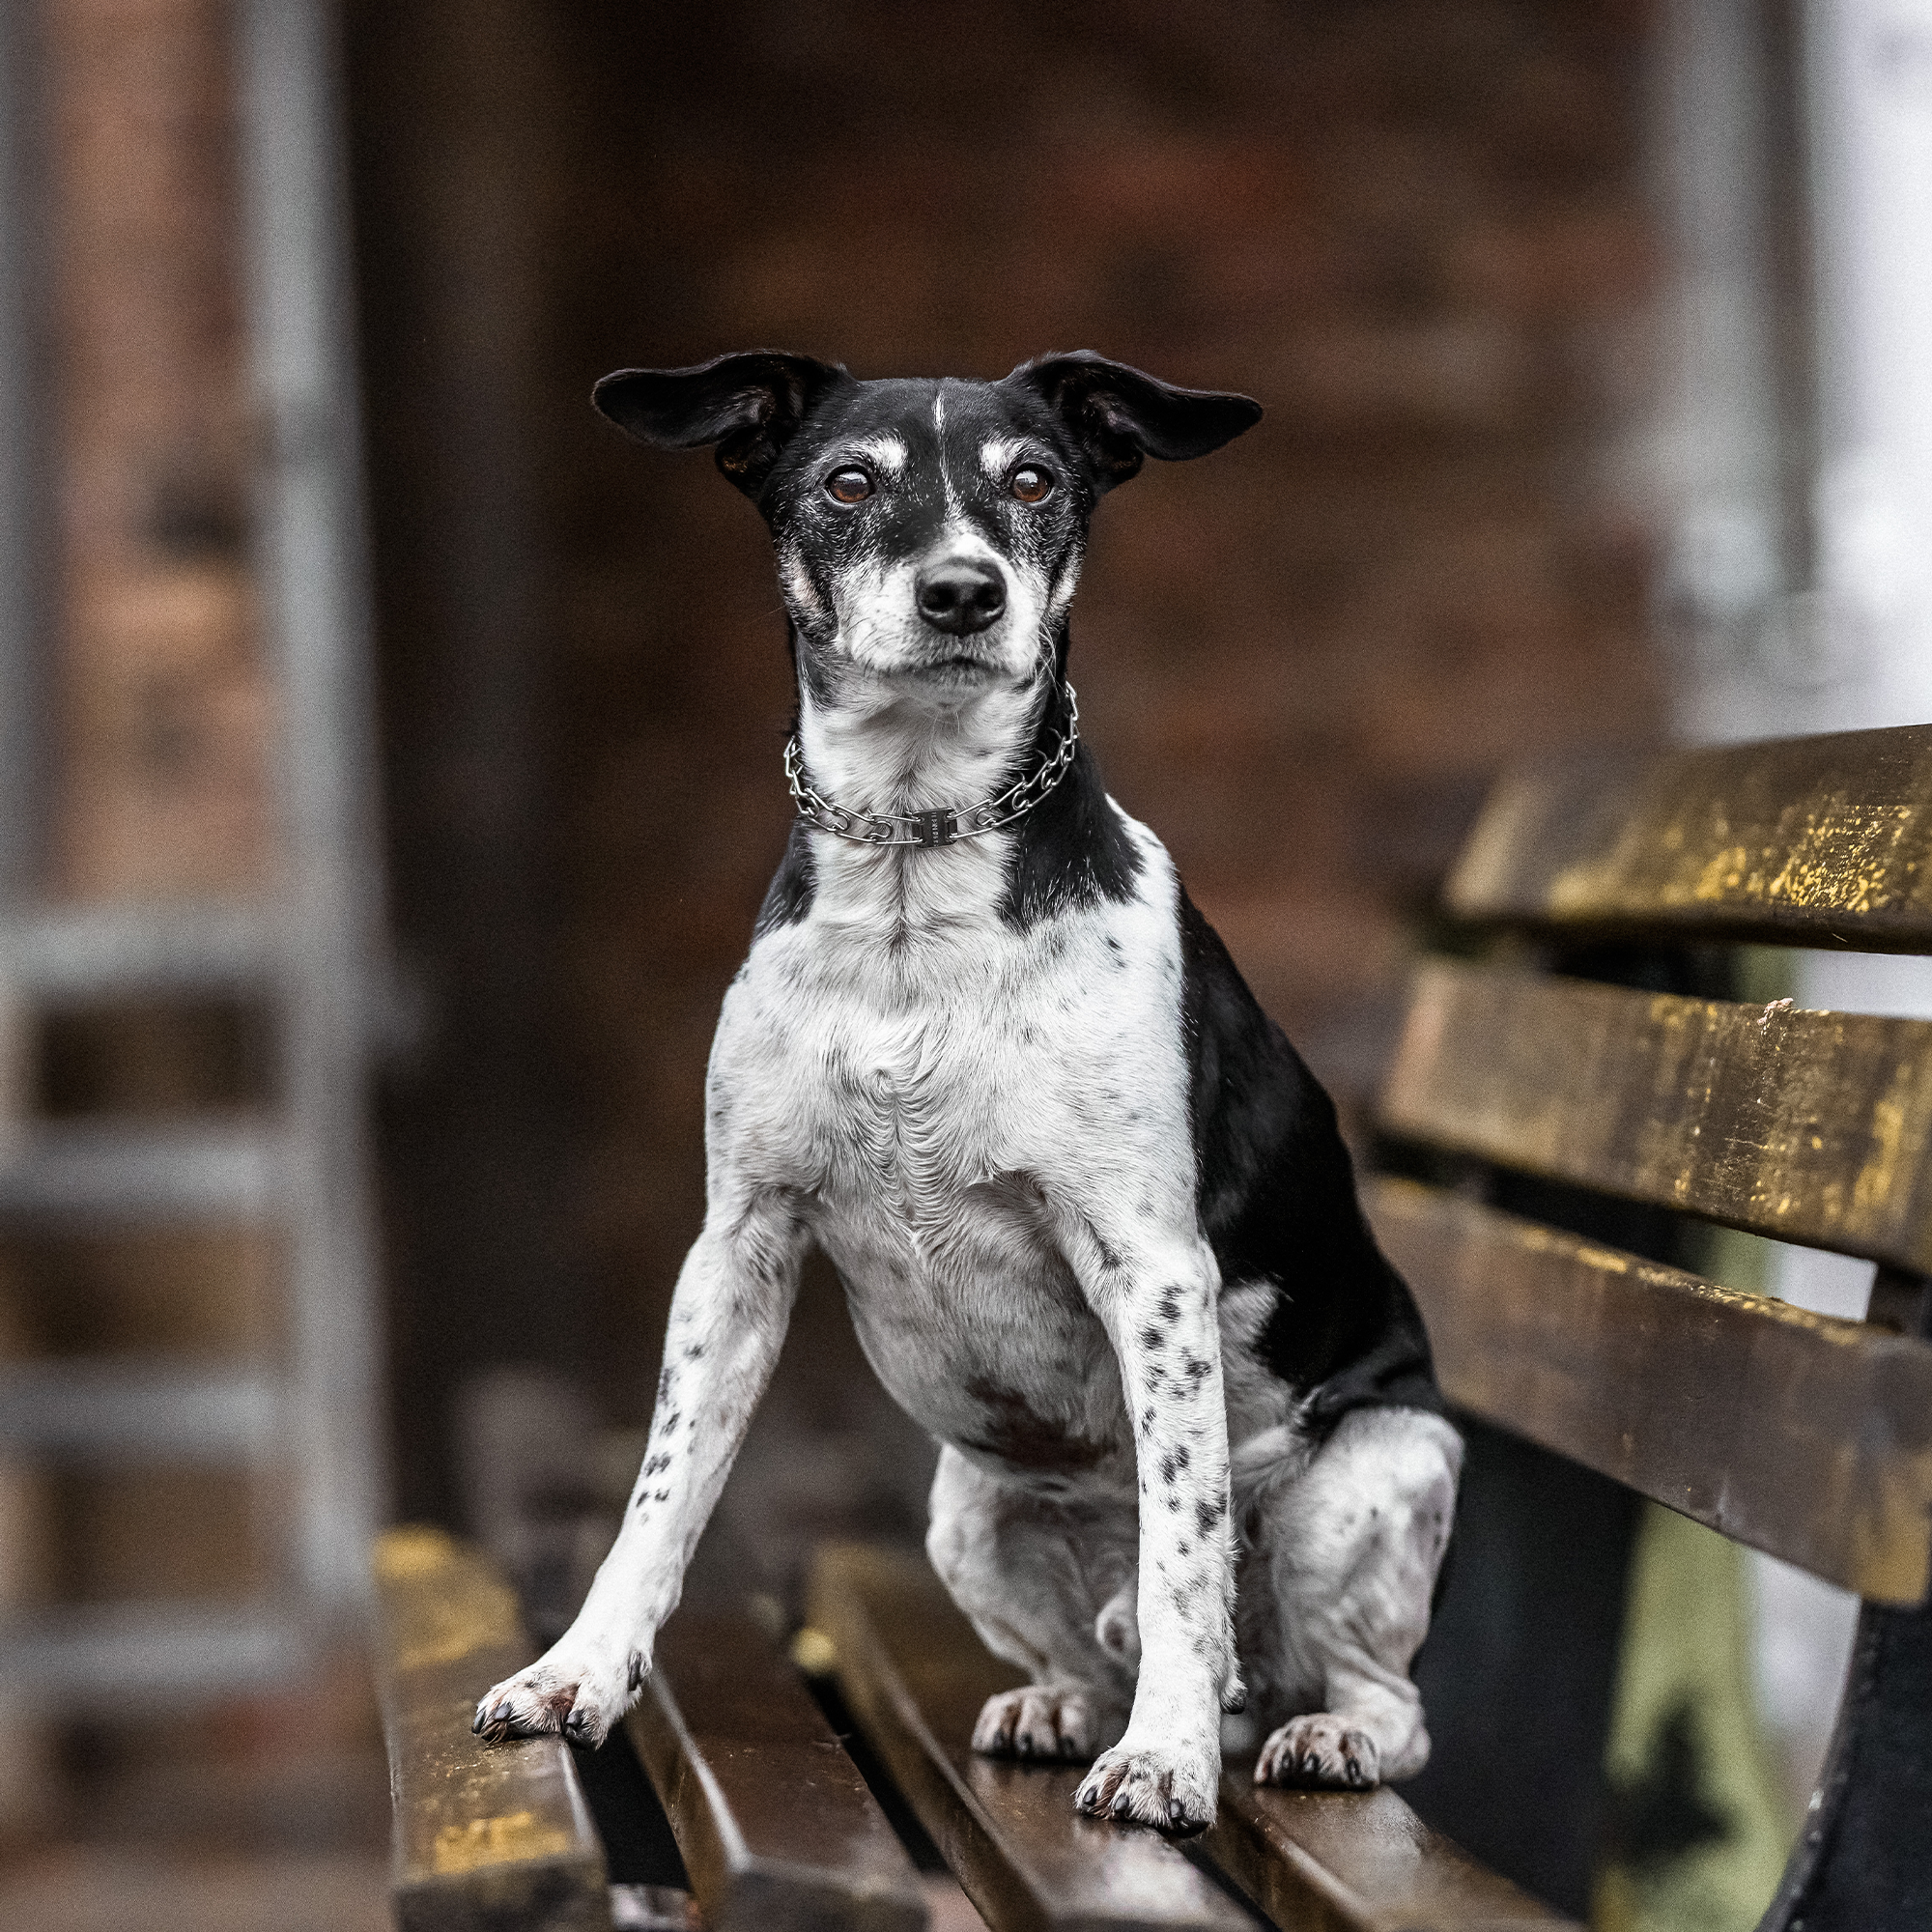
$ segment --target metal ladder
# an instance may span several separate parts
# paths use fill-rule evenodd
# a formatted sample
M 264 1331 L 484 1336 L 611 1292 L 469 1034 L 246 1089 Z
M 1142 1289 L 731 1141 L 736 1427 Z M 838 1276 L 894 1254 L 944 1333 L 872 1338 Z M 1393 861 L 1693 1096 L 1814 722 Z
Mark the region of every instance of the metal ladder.
M 188 1223 L 270 1226 L 281 1235 L 282 1359 L 237 1366 L 148 1355 L 0 1363 L 0 1455 L 47 1462 L 202 1463 L 272 1472 L 288 1501 L 272 1589 L 249 1603 L 73 1606 L 0 1626 L 0 1685 L 16 1704 L 192 1696 L 287 1676 L 363 1597 L 368 1544 L 383 1511 L 378 1273 L 364 1126 L 367 1075 L 384 980 L 364 535 L 344 174 L 329 9 L 322 0 L 249 0 L 235 13 L 252 376 L 264 440 L 255 508 L 255 569 L 278 709 L 276 888 L 249 904 L 46 904 L 36 899 L 45 702 L 38 560 L 45 541 L 33 346 L 40 332 L 33 264 L 32 73 L 20 9 L 0 10 L 0 1228 L 131 1229 Z M 276 1100 L 272 1114 L 249 1123 L 36 1122 L 8 1102 L 6 1064 L 42 1014 L 108 998 L 215 994 L 259 1000 L 271 1019 Z

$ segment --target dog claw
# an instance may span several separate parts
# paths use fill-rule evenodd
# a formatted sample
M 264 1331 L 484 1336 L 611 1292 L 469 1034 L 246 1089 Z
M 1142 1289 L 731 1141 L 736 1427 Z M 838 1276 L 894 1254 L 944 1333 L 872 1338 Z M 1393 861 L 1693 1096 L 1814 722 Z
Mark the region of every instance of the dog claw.
M 1102 1755 L 1075 1796 L 1076 1806 L 1089 1815 L 1147 1825 L 1173 1832 L 1191 1832 L 1212 1823 L 1215 1811 L 1214 1790 L 1217 1774 L 1217 1754 L 1130 1748 L 1124 1744 Z
M 1256 1783 L 1348 1789 L 1370 1789 L 1380 1781 L 1380 1753 L 1374 1738 L 1343 1718 L 1318 1712 L 1292 1719 L 1266 1740 L 1256 1762 L 1254 1775 Z
M 972 1741 L 974 1750 L 985 1755 L 1011 1756 L 1027 1762 L 1077 1762 L 1092 1757 L 1098 1724 L 1087 1693 L 1074 1687 L 1027 1686 L 988 1697 L 976 1724 Z

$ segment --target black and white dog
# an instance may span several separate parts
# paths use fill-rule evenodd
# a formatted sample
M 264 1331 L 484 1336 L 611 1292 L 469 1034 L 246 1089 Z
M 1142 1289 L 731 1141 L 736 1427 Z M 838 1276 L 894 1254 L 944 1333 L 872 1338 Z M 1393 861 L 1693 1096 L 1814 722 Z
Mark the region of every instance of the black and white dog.
M 1065 681 L 1069 609 L 1094 502 L 1145 460 L 1203 457 L 1260 417 L 1248 398 L 1182 390 L 1087 353 L 1042 358 L 999 381 L 873 380 L 790 354 L 747 353 L 680 371 L 622 371 L 597 385 L 598 408 L 654 446 L 704 446 L 763 513 L 775 540 L 800 695 L 789 768 L 800 815 L 722 1014 L 708 1072 L 708 1213 L 676 1285 L 648 1450 L 624 1525 L 573 1627 L 540 1661 L 481 1699 L 477 1729 L 601 1739 L 639 1691 L 696 1545 L 779 1354 L 805 1250 L 815 1241 L 838 1266 L 867 1355 L 889 1390 L 943 1445 L 931 1500 L 930 1559 L 987 1644 L 1032 1679 L 985 1705 L 972 1742 L 985 1753 L 1095 1761 L 1077 1797 L 1085 1811 L 1185 1830 L 1213 1817 L 1223 1716 L 1252 1697 L 1267 1725 L 1258 1779 L 1358 1787 L 1415 1772 L 1430 1748 L 1410 1667 L 1450 1527 L 1462 1445 L 1442 1414 L 1417 1310 L 1365 1227 L 1331 1104 L 1182 891 L 1164 846 L 1103 792 Z

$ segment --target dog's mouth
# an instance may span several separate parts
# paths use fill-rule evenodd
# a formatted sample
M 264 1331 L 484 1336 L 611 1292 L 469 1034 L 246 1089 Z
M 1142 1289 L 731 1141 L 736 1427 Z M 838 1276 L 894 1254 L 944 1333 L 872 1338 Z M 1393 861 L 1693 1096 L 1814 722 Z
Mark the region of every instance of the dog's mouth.
M 971 681 L 990 675 L 997 668 L 989 657 L 975 652 L 956 651 L 941 656 L 924 658 L 912 668 L 915 675 L 944 681 Z

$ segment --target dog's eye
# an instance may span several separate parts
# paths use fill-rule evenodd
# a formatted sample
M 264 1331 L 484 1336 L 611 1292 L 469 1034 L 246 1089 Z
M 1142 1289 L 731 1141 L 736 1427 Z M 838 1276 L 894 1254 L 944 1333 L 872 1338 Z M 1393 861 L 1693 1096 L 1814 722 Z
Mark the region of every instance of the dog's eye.
M 848 467 L 836 471 L 826 480 L 825 489 L 834 499 L 844 504 L 856 504 L 869 497 L 873 491 L 873 481 L 865 469 L 855 467 Z
M 1030 465 L 1014 469 L 1009 480 L 1009 486 L 1012 494 L 1022 502 L 1032 504 L 1041 501 L 1049 495 L 1053 487 L 1053 478 L 1045 469 Z

